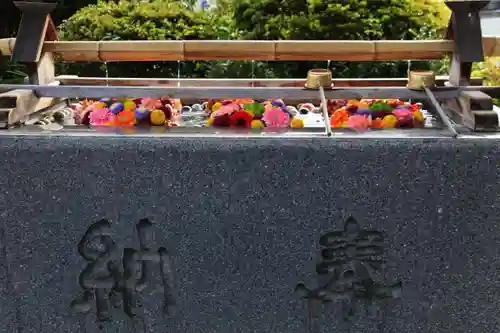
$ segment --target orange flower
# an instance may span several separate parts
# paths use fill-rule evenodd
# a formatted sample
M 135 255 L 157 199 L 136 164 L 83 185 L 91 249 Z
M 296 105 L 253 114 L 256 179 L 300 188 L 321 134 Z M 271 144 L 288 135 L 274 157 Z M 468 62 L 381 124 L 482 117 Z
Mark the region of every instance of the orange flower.
M 237 99 L 235 102 L 238 104 L 250 104 L 254 103 L 254 100 L 252 99 Z
M 382 118 L 376 118 L 376 119 L 372 121 L 371 126 L 373 128 L 382 128 Z
M 117 126 L 131 126 L 135 125 L 135 114 L 133 111 L 129 110 L 124 110 L 119 113 L 116 117 L 115 121 Z
M 340 108 L 333 112 L 333 113 L 330 119 L 330 125 L 333 127 L 342 127 L 343 124 L 349 119 L 349 115 L 348 111 L 344 108 Z

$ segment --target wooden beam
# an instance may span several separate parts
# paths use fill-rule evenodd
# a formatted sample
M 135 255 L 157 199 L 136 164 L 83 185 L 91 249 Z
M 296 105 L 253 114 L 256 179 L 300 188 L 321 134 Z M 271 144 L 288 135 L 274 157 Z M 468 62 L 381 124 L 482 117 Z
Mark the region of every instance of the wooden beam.
M 102 98 L 107 97 L 124 98 L 143 97 L 162 98 L 160 97 L 187 99 L 213 99 L 236 98 L 271 99 L 277 98 L 309 100 L 318 98 L 319 94 L 317 90 L 308 90 L 301 88 L 284 88 L 262 87 L 253 88 L 247 87 L 164 87 L 141 87 L 133 86 L 123 87 L 101 86 L 52 86 L 46 85 L 42 86 L 32 85 L 0 85 L 0 90 L 20 89 L 33 90 L 38 97 L 79 98 Z M 342 88 L 325 91 L 326 98 L 331 99 L 387 98 L 416 99 L 426 99 L 427 95 L 422 91 L 411 90 L 404 87 L 366 87 L 362 88 Z M 433 89 L 433 93 L 438 100 L 456 99 L 462 91 L 478 90 L 478 87 L 442 87 Z
M 56 77 L 55 80 L 60 81 L 62 85 L 88 85 L 103 86 L 107 85 L 114 86 L 154 86 L 177 87 L 304 87 L 306 79 L 204 79 L 185 79 L 163 78 L 158 79 L 154 78 L 115 78 L 93 77 L 80 77 L 72 75 L 62 75 Z M 374 78 L 362 79 L 351 78 L 347 79 L 333 79 L 332 82 L 335 87 L 402 87 L 407 85 L 407 78 Z M 439 86 L 443 86 L 448 80 L 448 76 L 438 76 L 435 83 Z M 478 86 L 482 85 L 482 78 L 472 78 L 471 85 Z

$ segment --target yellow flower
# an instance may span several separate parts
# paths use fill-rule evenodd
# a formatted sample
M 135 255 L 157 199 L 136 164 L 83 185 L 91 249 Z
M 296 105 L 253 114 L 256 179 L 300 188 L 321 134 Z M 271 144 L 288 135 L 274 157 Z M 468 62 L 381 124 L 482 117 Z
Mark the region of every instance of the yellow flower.
M 136 107 L 137 107 L 135 103 L 134 102 L 130 100 L 127 100 L 123 103 L 124 109 L 128 110 L 135 111 Z
M 218 110 L 222 105 L 220 102 L 217 102 L 213 104 L 212 109 L 211 111 L 214 112 Z
M 164 112 L 160 110 L 156 109 L 155 109 L 151 111 L 150 116 L 150 121 L 152 125 L 159 126 L 164 125 L 166 120 L 166 117 Z
M 254 129 L 260 129 L 265 127 L 262 121 L 258 120 L 253 120 L 251 123 L 251 128 Z
M 208 127 L 212 126 L 213 123 L 215 118 L 211 117 L 205 122 L 205 126 Z
M 304 121 L 301 119 L 296 118 L 292 118 L 290 126 L 292 128 L 304 128 Z
M 418 111 L 414 111 L 413 114 L 413 115 L 417 121 L 421 122 L 425 122 L 423 121 L 425 120 L 423 115 L 422 112 Z
M 397 118 L 393 115 L 386 115 L 382 120 L 381 127 L 384 128 L 395 128 L 397 124 Z

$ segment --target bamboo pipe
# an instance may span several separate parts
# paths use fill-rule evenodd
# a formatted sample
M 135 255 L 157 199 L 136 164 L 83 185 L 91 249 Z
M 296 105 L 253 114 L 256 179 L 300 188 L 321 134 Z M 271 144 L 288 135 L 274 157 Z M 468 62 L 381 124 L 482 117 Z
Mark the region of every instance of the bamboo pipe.
M 44 52 L 51 52 L 57 54 L 65 61 L 84 61 L 107 62 L 120 61 L 166 61 L 189 60 L 311 60 L 358 61 L 405 60 L 422 60 L 441 59 L 444 55 L 453 51 L 453 41 L 445 40 L 413 41 L 386 40 L 378 41 L 255 41 L 220 40 L 201 41 L 197 40 L 178 41 L 162 40 L 160 41 L 53 41 L 44 43 Z M 483 42 L 485 56 L 500 56 L 500 37 L 484 37 Z M 4 55 L 11 55 L 15 42 L 13 38 L 0 39 L 0 52 Z
M 439 59 L 453 50 L 453 42 L 444 40 L 430 41 L 231 41 L 191 41 L 129 41 L 77 42 L 45 42 L 44 51 L 58 54 L 66 61 L 166 61 L 189 60 L 265 60 L 269 61 L 290 60 L 328 60 L 359 61 L 396 60 L 416 60 Z

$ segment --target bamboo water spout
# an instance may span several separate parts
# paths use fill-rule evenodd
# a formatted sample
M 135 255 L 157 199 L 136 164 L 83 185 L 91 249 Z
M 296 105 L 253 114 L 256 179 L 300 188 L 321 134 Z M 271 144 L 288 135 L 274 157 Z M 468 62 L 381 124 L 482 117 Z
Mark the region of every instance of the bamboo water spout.
M 153 41 L 45 41 L 43 48 L 43 52 L 50 52 L 60 56 L 62 60 L 71 62 L 86 61 L 167 61 L 190 60 L 266 60 L 271 61 L 294 60 L 371 61 L 400 60 L 426 60 L 439 59 L 453 51 L 454 42 L 449 40 L 408 41 L 392 40 L 370 41 L 258 41 L 216 40 L 190 40 L 182 41 L 161 40 Z M 500 37 L 484 37 L 483 44 L 485 56 L 500 56 Z M 7 56 L 11 55 L 15 44 L 15 38 L 0 39 L 0 52 Z

